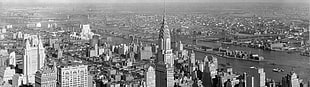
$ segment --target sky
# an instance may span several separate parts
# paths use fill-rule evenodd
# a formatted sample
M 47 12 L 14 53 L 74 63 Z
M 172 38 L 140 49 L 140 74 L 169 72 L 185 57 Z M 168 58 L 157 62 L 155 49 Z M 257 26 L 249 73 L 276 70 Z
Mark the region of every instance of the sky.
M 0 2 L 7 3 L 12 3 L 10 2 L 17 3 L 147 3 L 162 2 L 165 0 L 0 0 Z M 289 3 L 293 2 L 304 3 L 310 3 L 310 0 L 166 0 L 166 2 L 284 2 Z

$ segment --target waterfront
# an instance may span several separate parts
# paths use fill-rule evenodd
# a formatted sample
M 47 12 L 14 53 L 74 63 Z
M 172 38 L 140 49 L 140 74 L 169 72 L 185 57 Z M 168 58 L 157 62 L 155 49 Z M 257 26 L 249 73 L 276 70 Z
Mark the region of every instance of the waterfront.
M 248 68 L 253 66 L 256 67 L 260 67 L 265 69 L 267 79 L 268 78 L 273 79 L 277 81 L 281 81 L 281 77 L 291 72 L 292 71 L 296 72 L 299 76 L 300 77 L 306 81 L 310 80 L 310 66 L 309 68 L 310 63 L 309 58 L 305 56 L 301 56 L 298 54 L 289 54 L 285 52 L 274 51 L 270 51 L 258 49 L 250 48 L 246 47 L 234 46 L 223 46 L 224 48 L 228 47 L 228 49 L 233 50 L 238 50 L 251 51 L 252 53 L 256 53 L 264 57 L 265 58 L 265 62 L 257 62 L 240 60 L 230 59 L 219 57 L 217 55 L 219 62 L 219 64 L 224 64 L 231 63 L 229 64 L 233 67 L 233 71 L 236 72 L 240 73 L 249 71 L 252 68 Z M 207 54 L 196 52 L 196 59 L 203 59 L 205 55 L 210 55 L 208 54 Z M 271 70 L 275 68 L 281 68 L 285 70 L 284 72 L 274 72 Z M 221 43 L 204 42 L 200 44 L 204 44 L 214 46 L 219 44 Z
M 299 54 L 294 53 L 290 53 L 278 51 L 273 51 L 258 49 L 246 47 L 237 46 L 229 45 L 223 45 L 223 48 L 227 48 L 231 50 L 240 50 L 247 51 L 258 54 L 266 59 L 262 62 L 249 61 L 243 60 L 229 59 L 217 56 L 219 62 L 219 66 L 223 65 L 227 65 L 228 63 L 233 67 L 233 71 L 238 73 L 241 74 L 244 72 L 248 72 L 250 71 L 252 66 L 257 67 L 263 68 L 266 73 L 266 77 L 270 79 L 272 79 L 276 81 L 281 81 L 282 77 L 288 74 L 292 71 L 296 72 L 299 76 L 301 78 L 305 80 L 303 81 L 307 81 L 310 80 L 310 69 L 310 60 L 308 57 L 299 55 Z M 216 42 L 199 42 L 198 45 L 206 46 L 211 47 L 220 47 L 222 43 Z M 191 44 L 192 39 L 184 39 L 184 37 L 178 37 L 173 39 L 175 39 L 175 41 L 179 41 L 179 40 L 187 44 Z M 196 54 L 196 59 L 201 60 L 207 55 L 211 55 L 212 54 L 208 54 L 199 52 L 195 52 Z M 280 68 L 284 69 L 284 72 L 274 72 L 271 70 L 275 68 Z M 251 73 L 248 74 L 251 75 Z

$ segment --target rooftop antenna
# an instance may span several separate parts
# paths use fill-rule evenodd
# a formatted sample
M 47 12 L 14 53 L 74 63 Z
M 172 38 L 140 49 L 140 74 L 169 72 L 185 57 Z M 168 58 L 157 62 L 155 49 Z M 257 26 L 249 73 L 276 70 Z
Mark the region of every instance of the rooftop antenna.
M 163 23 L 167 22 L 165 21 L 166 11 L 166 0 L 164 0 L 164 7 L 163 11 L 164 9 L 163 14 Z

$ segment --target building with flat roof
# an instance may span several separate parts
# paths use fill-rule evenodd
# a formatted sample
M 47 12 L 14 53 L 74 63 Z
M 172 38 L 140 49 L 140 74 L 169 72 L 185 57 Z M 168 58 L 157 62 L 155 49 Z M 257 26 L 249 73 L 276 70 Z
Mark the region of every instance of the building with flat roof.
M 153 66 L 149 66 L 147 69 L 145 76 L 146 82 L 146 87 L 156 87 L 156 81 L 155 68 Z
M 55 64 L 51 67 L 48 65 L 46 65 L 43 67 L 37 72 L 36 71 L 35 78 L 35 87 L 58 87 L 57 80 L 57 70 L 56 63 L 53 63 Z
M 89 84 L 88 73 L 88 66 L 86 65 L 71 65 L 73 66 L 68 66 L 62 67 L 60 72 L 60 77 L 61 87 L 88 87 L 92 84 Z

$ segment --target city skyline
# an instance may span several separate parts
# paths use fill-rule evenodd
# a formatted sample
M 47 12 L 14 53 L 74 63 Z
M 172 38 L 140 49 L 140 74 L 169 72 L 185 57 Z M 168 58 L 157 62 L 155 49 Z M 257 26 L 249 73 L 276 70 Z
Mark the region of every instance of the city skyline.
M 310 5 L 306 4 L 309 0 L 301 0 L 297 1 L 289 0 L 50 0 L 0 0 L 0 7 L 0 53 L 0 87 L 79 87 L 178 87 L 310 87 L 309 61 L 310 57 L 310 45 L 308 41 L 310 37 L 309 13 Z

